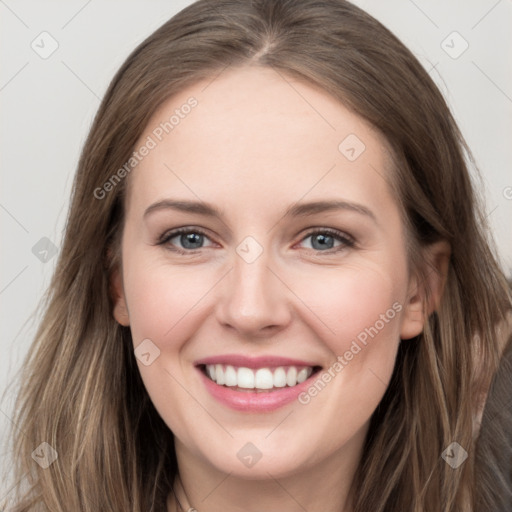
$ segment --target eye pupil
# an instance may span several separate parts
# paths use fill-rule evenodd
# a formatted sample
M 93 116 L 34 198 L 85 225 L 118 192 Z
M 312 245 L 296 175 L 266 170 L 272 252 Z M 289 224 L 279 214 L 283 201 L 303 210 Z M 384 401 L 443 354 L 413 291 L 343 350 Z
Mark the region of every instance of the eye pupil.
M 315 249 L 325 249 L 325 248 L 329 249 L 333 248 L 333 245 L 334 239 L 332 236 L 323 234 L 318 234 L 313 236 L 312 241 L 312 247 Z
M 203 235 L 196 233 L 187 233 L 181 235 L 180 240 L 183 247 L 189 249 L 193 249 L 200 248 L 202 244 L 203 240 Z

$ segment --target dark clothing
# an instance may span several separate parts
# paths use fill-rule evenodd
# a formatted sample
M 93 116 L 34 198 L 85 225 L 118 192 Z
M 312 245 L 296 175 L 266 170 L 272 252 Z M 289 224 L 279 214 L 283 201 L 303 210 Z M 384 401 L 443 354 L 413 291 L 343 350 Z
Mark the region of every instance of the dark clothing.
M 482 418 L 480 433 L 476 446 L 476 462 L 475 471 L 477 479 L 477 504 L 475 512 L 512 512 L 512 338 L 510 336 L 498 370 L 489 390 Z

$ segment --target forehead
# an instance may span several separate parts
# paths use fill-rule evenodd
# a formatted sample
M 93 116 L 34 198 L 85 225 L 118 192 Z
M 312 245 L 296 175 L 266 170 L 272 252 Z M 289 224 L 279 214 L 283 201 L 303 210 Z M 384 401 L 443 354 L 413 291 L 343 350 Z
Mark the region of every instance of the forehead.
M 326 193 L 336 191 L 351 198 L 372 203 L 390 200 L 390 154 L 385 139 L 363 119 L 350 111 L 334 98 L 319 88 L 305 83 L 270 68 L 246 66 L 234 69 L 228 68 L 210 79 L 195 84 L 168 99 L 153 115 L 138 143 L 136 149 L 151 139 L 151 149 L 130 175 L 129 198 L 141 206 L 170 194 L 223 202 L 228 194 L 231 202 L 239 201 L 240 206 L 249 207 L 252 200 L 256 203 L 263 197 L 270 202 L 295 202 L 307 194 L 309 199 L 322 199 Z

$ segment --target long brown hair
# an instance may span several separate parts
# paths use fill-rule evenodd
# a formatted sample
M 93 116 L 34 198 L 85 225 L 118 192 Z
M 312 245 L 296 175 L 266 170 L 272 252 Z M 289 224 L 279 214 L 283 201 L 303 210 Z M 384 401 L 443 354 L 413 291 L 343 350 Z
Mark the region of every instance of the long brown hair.
M 64 240 L 55 272 L 44 305 L 44 316 L 24 366 L 16 422 L 23 434 L 14 432 L 14 463 L 20 490 L 15 511 L 161 511 L 177 470 L 172 434 L 152 405 L 138 373 L 129 329 L 118 325 L 113 318 L 109 277 L 120 260 L 119 240 L 124 218 L 125 179 L 99 200 L 94 193 L 127 161 L 152 114 L 168 97 L 202 79 L 212 78 L 228 66 L 260 65 L 320 87 L 381 131 L 392 149 L 397 196 L 408 230 L 411 268 L 420 272 L 422 249 L 440 238 L 449 241 L 452 250 L 445 291 L 441 304 L 417 338 L 401 344 L 391 383 L 371 422 L 363 457 L 354 482 L 354 512 L 452 512 L 470 509 L 474 479 L 473 420 L 481 390 L 494 374 L 500 354 L 495 330 L 510 308 L 511 299 L 488 235 L 489 230 L 466 164 L 473 161 L 444 99 L 429 76 L 409 50 L 378 21 L 344 0 L 200 0 L 181 11 L 136 48 L 118 71 L 104 97 L 84 147 L 77 170 Z M 45 470 L 33 461 L 30 455 L 43 440 L 55 449 L 59 457 Z M 468 452 L 469 458 L 455 470 L 440 455 L 454 440 Z

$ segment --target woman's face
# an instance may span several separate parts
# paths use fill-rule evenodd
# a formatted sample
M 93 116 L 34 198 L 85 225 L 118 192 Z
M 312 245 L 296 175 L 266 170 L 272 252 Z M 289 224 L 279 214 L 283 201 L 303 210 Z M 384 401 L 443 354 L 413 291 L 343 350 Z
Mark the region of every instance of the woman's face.
M 141 148 L 135 168 L 130 172 L 125 226 L 122 241 L 122 272 L 115 280 L 118 296 L 115 309 L 116 320 L 131 327 L 140 373 L 154 405 L 175 436 L 178 455 L 224 473 L 245 477 L 264 478 L 290 475 L 327 461 L 338 461 L 359 454 L 370 419 L 390 380 L 400 338 L 410 338 L 421 332 L 422 320 L 414 308 L 413 280 L 408 272 L 404 226 L 390 184 L 391 168 L 384 140 L 363 120 L 322 91 L 266 68 L 247 67 L 225 70 L 214 79 L 194 85 L 164 103 L 151 120 L 135 148 Z

